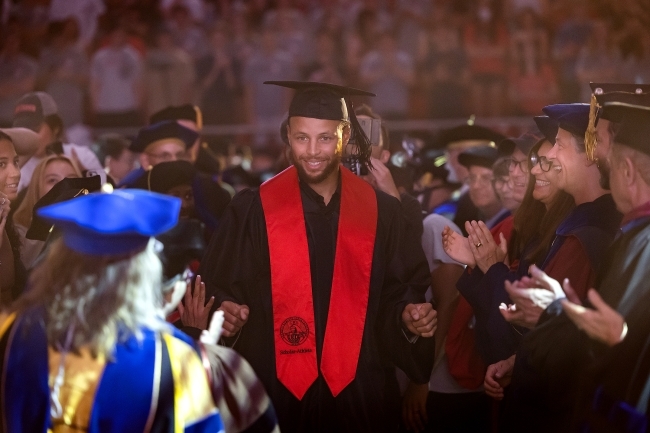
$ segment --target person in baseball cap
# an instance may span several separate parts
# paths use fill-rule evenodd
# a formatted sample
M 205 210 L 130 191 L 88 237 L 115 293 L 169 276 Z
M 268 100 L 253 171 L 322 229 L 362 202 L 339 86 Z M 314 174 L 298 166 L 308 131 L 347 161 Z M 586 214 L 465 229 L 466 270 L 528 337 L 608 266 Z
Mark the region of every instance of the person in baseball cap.
M 101 164 L 94 153 L 86 147 L 64 142 L 65 134 L 63 122 L 59 114 L 57 104 L 51 96 L 44 92 L 32 92 L 26 94 L 17 102 L 14 111 L 13 127 L 27 128 L 38 134 L 38 144 L 35 149 L 21 169 L 21 178 L 19 186 L 19 190 L 26 188 L 30 183 L 33 171 L 40 161 L 49 153 L 62 153 L 66 156 L 78 162 L 82 171 L 99 175 L 103 183 L 106 179 L 106 174 Z

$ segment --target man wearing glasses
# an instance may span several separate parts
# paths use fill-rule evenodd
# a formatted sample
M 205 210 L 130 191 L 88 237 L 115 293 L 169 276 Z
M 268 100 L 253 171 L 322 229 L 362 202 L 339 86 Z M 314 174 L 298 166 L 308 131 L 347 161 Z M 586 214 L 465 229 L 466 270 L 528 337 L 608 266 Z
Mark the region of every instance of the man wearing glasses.
M 469 195 L 472 202 L 479 210 L 480 216 L 490 230 L 491 229 L 510 215 L 509 211 L 503 207 L 493 186 L 494 176 L 493 177 L 492 167 L 499 156 L 499 152 L 495 147 L 489 146 L 478 146 L 467 150 L 461 153 L 458 158 L 460 164 L 467 168 L 469 173 L 466 182 L 469 187 Z
M 198 133 L 181 125 L 175 121 L 168 120 L 157 123 L 141 128 L 136 138 L 130 145 L 129 150 L 139 154 L 140 167 L 127 175 L 121 182 L 120 187 L 129 187 L 147 170 L 160 163 L 186 159 L 187 149 L 192 146 L 198 137 Z

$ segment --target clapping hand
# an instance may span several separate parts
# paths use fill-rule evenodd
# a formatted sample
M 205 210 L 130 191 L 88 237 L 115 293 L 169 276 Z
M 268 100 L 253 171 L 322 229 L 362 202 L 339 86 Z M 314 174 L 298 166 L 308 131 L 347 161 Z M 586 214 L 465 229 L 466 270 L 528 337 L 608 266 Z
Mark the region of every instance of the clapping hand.
M 582 330 L 591 338 L 607 345 L 612 346 L 620 342 L 625 336 L 627 329 L 623 316 L 607 304 L 594 289 L 590 289 L 587 296 L 594 309 L 590 309 L 568 300 L 563 300 L 562 304 L 565 312 L 578 328 Z
M 432 337 L 434 334 L 437 327 L 437 313 L 433 308 L 432 304 L 428 303 L 423 303 L 421 304 L 408 304 L 402 312 L 402 321 L 410 332 L 421 337 Z

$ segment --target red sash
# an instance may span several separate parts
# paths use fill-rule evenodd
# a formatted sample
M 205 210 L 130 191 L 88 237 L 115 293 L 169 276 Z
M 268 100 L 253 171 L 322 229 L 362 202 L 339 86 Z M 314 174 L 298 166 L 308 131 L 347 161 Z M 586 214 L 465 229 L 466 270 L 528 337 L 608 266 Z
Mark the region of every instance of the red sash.
M 268 236 L 270 261 L 276 369 L 278 379 L 296 398 L 301 399 L 318 376 L 316 345 L 309 252 L 298 176 L 295 167 L 290 167 L 261 186 L 260 192 Z M 370 287 L 370 277 L 377 224 L 377 207 L 376 194 L 371 186 L 341 166 L 341 199 L 332 287 L 321 362 L 321 372 L 333 395 L 337 396 L 355 377 L 363 334 Z

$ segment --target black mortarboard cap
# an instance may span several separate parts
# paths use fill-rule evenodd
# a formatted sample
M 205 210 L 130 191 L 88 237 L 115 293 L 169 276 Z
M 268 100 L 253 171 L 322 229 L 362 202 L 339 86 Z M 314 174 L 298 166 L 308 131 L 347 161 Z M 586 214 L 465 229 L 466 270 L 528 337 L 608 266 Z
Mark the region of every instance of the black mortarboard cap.
M 505 136 L 491 129 L 478 125 L 473 125 L 465 124 L 453 128 L 442 131 L 438 137 L 438 146 L 443 147 L 447 147 L 457 142 L 466 141 L 471 141 L 484 142 L 485 145 L 496 144 L 506 138 Z
M 133 188 L 142 189 L 165 194 L 172 188 L 181 185 L 191 185 L 197 170 L 190 162 L 182 160 L 159 163 L 143 173 L 135 182 L 131 187 Z
M 186 104 L 178 106 L 169 106 L 151 115 L 149 119 L 149 124 L 153 124 L 165 121 L 188 120 L 197 123 L 201 128 L 202 118 L 200 110 L 196 107 L 190 104 Z
M 52 224 L 46 221 L 37 214 L 38 210 L 43 207 L 62 202 L 97 191 L 101 188 L 101 180 L 100 176 L 93 176 L 82 178 L 64 178 L 53 186 L 51 190 L 35 203 L 33 210 L 33 216 L 31 224 L 26 234 L 27 239 L 46 241 L 51 229 Z
M 553 119 L 548 116 L 536 116 L 533 118 L 538 128 L 547 141 L 554 145 L 557 134 L 558 128 L 558 123 Z
M 517 148 L 522 151 L 524 155 L 528 155 L 528 154 L 539 138 L 529 133 L 526 133 L 516 138 L 507 138 L 498 143 L 497 147 L 499 152 L 500 156 L 510 156 L 515 150 Z
M 603 109 L 606 115 L 620 119 L 619 126 L 616 134 L 613 140 L 617 143 L 625 145 L 650 155 L 650 95 L 646 94 L 628 94 L 623 96 L 618 100 L 605 102 Z
M 650 84 L 618 83 L 598 83 L 590 82 L 592 93 L 590 104 L 589 123 L 585 136 L 585 149 L 590 160 L 594 160 L 597 141 L 596 126 L 600 118 L 616 123 L 620 120 L 603 113 L 602 107 L 605 102 L 618 99 L 618 93 L 637 94 L 641 94 L 650 92 Z
M 293 116 L 330 120 L 344 120 L 349 121 L 353 112 L 352 108 L 345 99 L 352 96 L 376 96 L 374 93 L 348 87 L 325 83 L 292 81 L 265 81 L 264 84 L 275 85 L 296 90 L 290 105 L 288 117 L 295 117 Z
M 471 166 L 479 166 L 489 168 L 491 169 L 494 163 L 499 157 L 499 152 L 496 147 L 484 145 L 481 146 L 473 147 L 466 150 L 459 154 L 458 158 L 458 162 L 462 165 L 468 168 Z
M 129 150 L 138 153 L 144 152 L 148 145 L 157 141 L 165 139 L 179 139 L 184 143 L 186 148 L 191 147 L 198 137 L 198 133 L 181 125 L 175 121 L 163 121 L 141 128 L 136 138 L 130 145 Z

